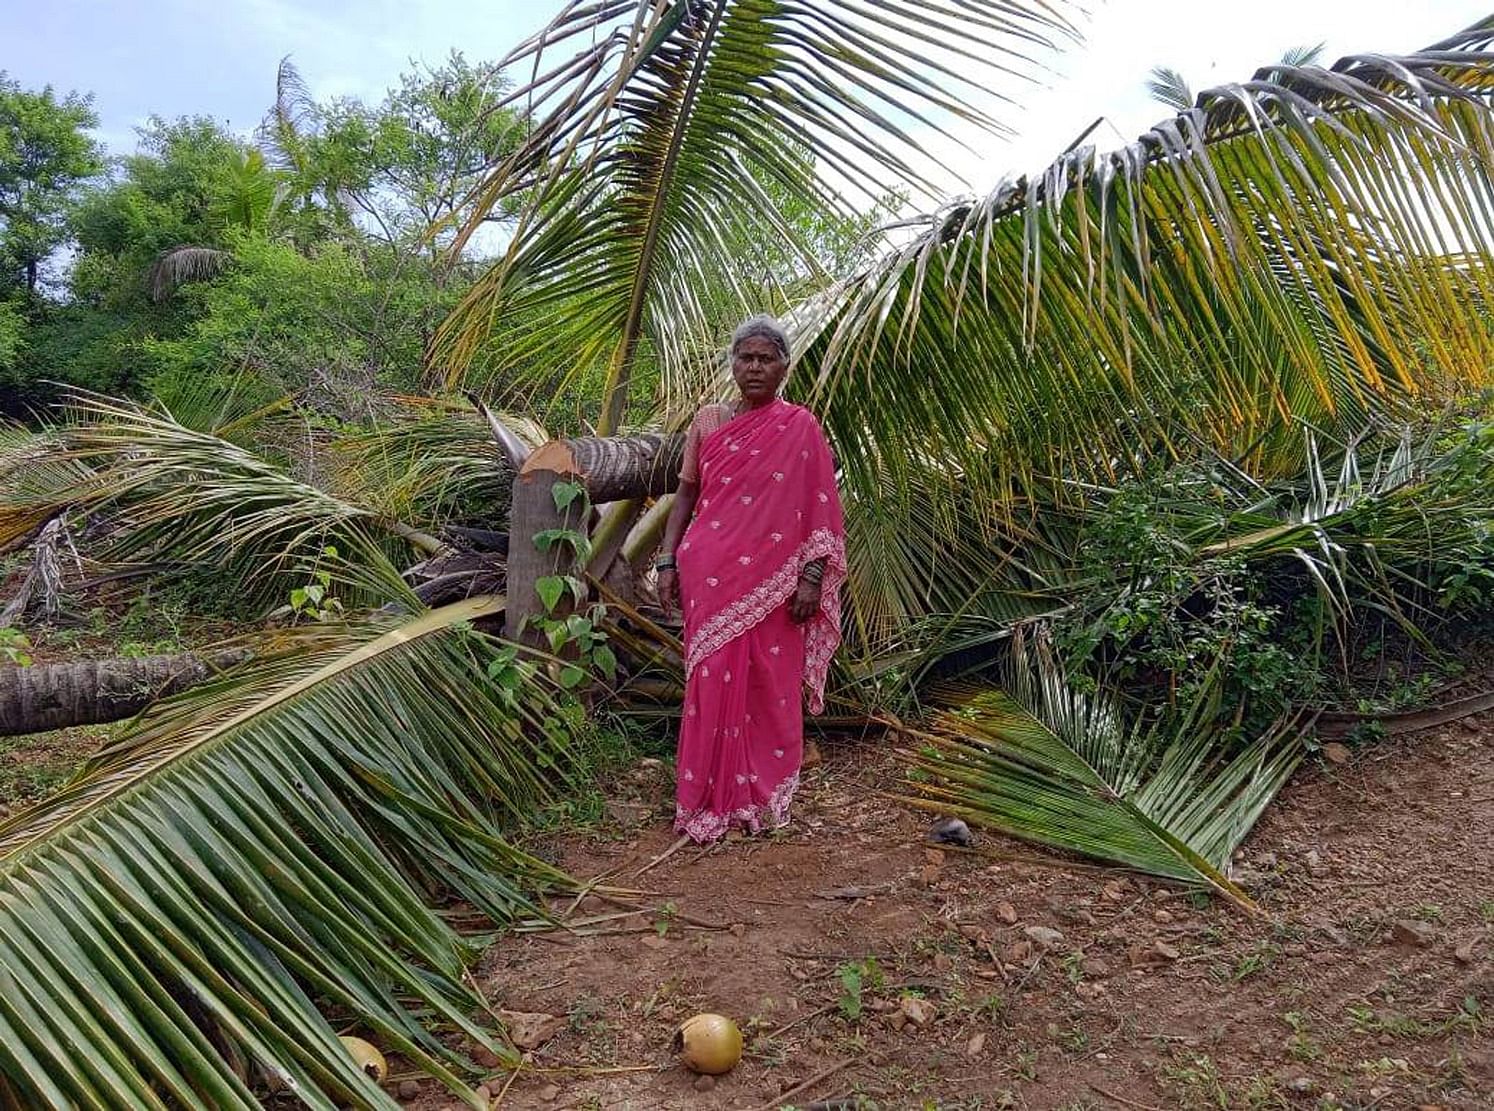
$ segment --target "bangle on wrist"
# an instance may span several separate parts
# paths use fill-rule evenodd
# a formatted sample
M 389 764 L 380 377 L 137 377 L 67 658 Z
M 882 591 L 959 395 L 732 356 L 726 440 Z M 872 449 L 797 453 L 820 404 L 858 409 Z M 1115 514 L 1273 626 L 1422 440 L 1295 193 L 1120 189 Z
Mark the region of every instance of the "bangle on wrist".
M 677 561 L 674 555 L 665 555 L 656 560 L 654 565 L 656 571 L 677 570 Z

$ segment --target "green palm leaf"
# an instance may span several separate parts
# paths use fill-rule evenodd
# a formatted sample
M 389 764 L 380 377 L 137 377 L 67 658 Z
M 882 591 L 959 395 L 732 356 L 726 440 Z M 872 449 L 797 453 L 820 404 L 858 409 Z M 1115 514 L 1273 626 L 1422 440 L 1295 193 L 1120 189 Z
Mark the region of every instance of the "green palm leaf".
M 458 1075 L 465 1060 L 430 1032 L 437 1022 L 503 1055 L 510 1052 L 472 1018 L 483 1006 L 462 975 L 473 952 L 429 906 L 435 898 L 461 898 L 499 923 L 537 911 L 526 892 L 563 877 L 506 844 L 501 825 L 547 798 L 569 755 L 543 726 L 556 713 L 538 686 L 506 699 L 484 677 L 496 647 L 468 623 L 501 607 L 501 600 L 475 599 L 392 627 L 326 632 L 166 704 L 134 725 L 57 795 L 0 823 L 0 1100 L 27 1107 L 259 1106 L 237 1061 L 244 1057 L 313 1108 L 394 1106 L 355 1066 L 320 1013 L 365 1029 L 478 1106 Z
M 759 182 L 770 181 L 788 198 L 822 211 L 845 211 L 846 203 L 805 158 L 874 199 L 896 185 L 927 188 L 910 128 L 960 117 L 992 129 L 995 123 L 962 97 L 994 72 L 1030 65 L 1021 50 L 1044 47 L 1043 32 L 1064 26 L 1054 4 L 1017 2 L 855 4 L 816 0 L 794 4 L 773 0 L 611 0 L 602 4 L 570 2 L 548 28 L 513 52 L 505 64 L 534 66 L 535 78 L 510 98 L 532 112 L 531 138 L 484 183 L 471 221 L 456 241 L 458 251 L 489 214 L 514 197 L 524 202 L 504 259 L 479 281 L 442 329 L 436 352 L 449 384 L 467 369 L 501 317 L 526 322 L 501 360 L 538 383 L 598 371 L 604 375 L 603 435 L 619 427 L 635 365 L 654 366 L 677 397 L 686 368 L 716 348 L 725 315 L 784 306 L 772 274 L 754 277 L 753 247 L 765 237 L 792 243 L 794 237 Z M 555 51 L 578 40 L 584 44 L 575 56 L 555 62 Z
M 429 402 L 416 409 L 402 409 L 381 425 L 340 436 L 327 454 L 343 463 L 333 490 L 376 511 L 384 518 L 414 523 L 432 530 L 455 517 L 481 520 L 490 527 L 500 527 L 508 505 L 514 468 L 483 419 L 469 409 Z M 504 412 L 502 422 L 531 451 L 546 439 L 544 430 L 533 421 Z
M 1194 95 L 1186 79 L 1177 70 L 1164 66 L 1159 66 L 1152 69 L 1146 82 L 1147 91 L 1153 99 L 1177 112 L 1185 112 L 1194 105 Z
M 1103 690 L 1087 695 L 1072 688 L 1053 660 L 1040 650 L 1035 669 L 1027 663 L 1021 636 L 1017 637 L 1012 693 L 988 688 L 949 693 L 929 732 L 917 734 L 924 746 L 910 756 L 915 794 L 910 803 L 1041 844 L 1113 862 L 1151 874 L 1206 886 L 1245 907 L 1254 905 L 1226 875 L 1230 856 L 1298 764 L 1304 752 L 1300 732 L 1285 723 L 1249 743 L 1235 742 L 1210 712 L 1208 683 L 1198 701 L 1147 725 L 1127 724 L 1118 700 Z
M 1494 360 L 1494 326 L 1467 305 L 1489 303 L 1494 151 L 1489 143 L 1494 67 L 1484 27 L 1419 55 L 1345 59 L 1330 69 L 1266 69 L 1250 81 L 1204 91 L 1196 107 L 1162 123 L 1122 150 L 1072 150 L 1040 176 L 1005 181 L 983 201 L 957 203 L 928 217 L 924 231 L 850 283 L 832 321 L 801 363 L 799 396 L 823 413 L 835 444 L 872 445 L 885 480 L 906 484 L 915 469 L 957 470 L 999 499 L 1016 477 L 1024 486 L 1064 478 L 1102 481 L 1210 447 L 1258 477 L 1290 473 L 1301 463 L 1300 420 L 1348 439 L 1376 414 L 1395 413 L 1484 380 Z M 848 466 L 848 480 L 874 490 Z

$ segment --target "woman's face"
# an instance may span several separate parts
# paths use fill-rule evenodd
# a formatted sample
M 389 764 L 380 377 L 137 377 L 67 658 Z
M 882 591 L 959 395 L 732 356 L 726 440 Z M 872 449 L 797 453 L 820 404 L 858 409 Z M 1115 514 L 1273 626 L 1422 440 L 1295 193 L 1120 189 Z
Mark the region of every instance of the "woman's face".
M 765 337 L 754 336 L 740 341 L 734 350 L 732 369 L 734 379 L 744 400 L 750 403 L 761 403 L 772 399 L 776 394 L 787 373 L 787 362 L 773 341 Z

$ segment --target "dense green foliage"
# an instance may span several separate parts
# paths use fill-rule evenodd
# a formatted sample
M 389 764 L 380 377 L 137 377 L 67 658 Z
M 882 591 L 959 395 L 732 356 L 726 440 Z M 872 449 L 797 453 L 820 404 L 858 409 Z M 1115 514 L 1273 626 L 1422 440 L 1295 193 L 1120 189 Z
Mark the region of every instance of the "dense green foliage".
M 69 237 L 67 218 L 80 185 L 103 171 L 98 144 L 85 132 L 98 123 L 90 98 L 71 93 L 59 99 L 50 86 L 40 92 L 26 91 L 0 71 L 0 298 L 19 288 L 29 297 L 35 295 L 44 278 L 43 265 Z
M 155 119 L 139 130 L 137 151 L 115 160 L 108 175 L 85 187 L 104 167 L 86 130 L 96 122 L 86 98 L 0 87 L 0 246 L 11 278 L 0 286 L 0 408 L 20 414 L 56 399 L 58 384 L 133 396 L 157 395 L 174 409 L 216 382 L 255 400 L 300 393 L 339 420 L 356 419 L 370 390 L 408 390 L 417 384 L 428 338 L 469 281 L 461 263 L 451 266 L 442 249 L 450 234 L 426 234 L 432 224 L 458 218 L 477 171 L 501 154 L 513 129 L 513 115 L 494 106 L 504 84 L 492 65 L 474 66 L 455 54 L 442 67 L 409 75 L 377 105 L 347 98 L 317 104 L 306 97 L 293 70 L 283 66 L 275 105 L 252 141 L 203 118 Z M 37 289 L 35 276 L 50 260 L 59 280 Z
M 0 115 L 19 119 L 25 138 L 0 145 L 0 225 L 32 245 L 9 253 L 57 272 L 45 289 L 24 298 L 25 267 L 16 263 L 10 287 L 0 281 L 0 413 L 25 416 L 57 400 L 66 386 L 137 398 L 155 397 L 190 425 L 204 407 L 244 412 L 289 395 L 333 423 L 368 422 L 376 396 L 418 391 L 437 326 L 470 290 L 482 257 L 500 245 L 519 197 L 473 213 L 471 195 L 489 169 L 508 155 L 523 136 L 498 67 L 454 54 L 440 67 L 408 74 L 376 104 L 354 98 L 312 99 L 292 66 L 282 64 L 266 120 L 251 139 L 232 134 L 208 118 L 153 119 L 138 131 L 137 150 L 114 160 L 108 174 L 86 129 L 96 123 L 88 99 L 0 87 Z M 754 171 L 778 215 L 733 226 L 730 251 L 752 262 L 774 309 L 783 310 L 830 272 L 843 273 L 866 248 L 875 214 L 853 215 L 810 204 L 779 169 Z M 534 397 L 534 368 L 518 363 L 536 336 L 533 314 L 514 313 L 474 355 L 483 390 L 501 401 Z M 572 427 L 596 418 L 605 362 L 571 361 L 557 377 L 570 379 L 568 390 L 545 389 L 544 416 Z M 705 283 L 693 291 L 722 326 L 741 311 L 728 286 Z M 814 177 L 814 157 L 797 147 L 785 163 L 802 182 Z M 8 216 L 7 185 L 21 181 L 26 218 Z M 658 368 L 646 357 L 639 366 L 639 380 L 652 387 Z M 453 258 L 452 240 L 466 226 L 466 248 Z

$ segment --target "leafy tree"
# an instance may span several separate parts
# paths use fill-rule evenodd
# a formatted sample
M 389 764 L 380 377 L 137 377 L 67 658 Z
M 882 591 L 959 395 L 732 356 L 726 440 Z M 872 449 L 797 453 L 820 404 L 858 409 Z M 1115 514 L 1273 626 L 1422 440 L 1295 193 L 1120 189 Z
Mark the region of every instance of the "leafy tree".
M 418 379 L 424 343 L 456 298 L 438 289 L 428 268 L 405 266 L 391 250 L 364 251 L 355 243 L 326 243 L 310 254 L 299 252 L 292 243 L 245 232 L 229 240 L 234 262 L 217 280 L 184 286 L 175 297 L 189 321 L 177 335 L 142 340 L 141 348 L 150 368 L 149 388 L 190 424 L 194 400 L 213 382 L 261 403 L 288 392 L 299 392 L 319 408 L 341 419 L 369 416 L 373 397 L 382 391 L 411 389 Z
M 45 261 L 68 239 L 67 214 L 81 184 L 104 170 L 99 144 L 85 132 L 98 124 L 91 97 L 71 92 L 60 99 L 49 85 L 40 92 L 27 91 L 0 71 L 0 289 L 22 287 L 30 297 L 35 295 Z
M 455 51 L 441 67 L 404 74 L 382 102 L 372 105 L 355 98 L 338 98 L 322 104 L 313 100 L 290 62 L 282 62 L 277 79 L 277 103 L 260 131 L 260 139 L 275 165 L 286 174 L 290 196 L 287 218 L 299 243 L 333 230 L 346 237 L 355 226 L 374 240 L 390 244 L 418 243 L 433 253 L 451 236 L 427 236 L 431 228 L 446 228 L 464 219 L 464 204 L 485 171 L 512 151 L 521 133 L 515 114 L 501 105 L 506 85 L 496 64 L 469 62 Z
M 274 200 L 275 184 L 260 154 L 205 117 L 170 121 L 154 118 L 139 133 L 139 150 L 122 160 L 119 179 L 85 197 L 74 220 L 79 252 L 70 289 L 79 301 L 147 313 L 152 268 L 163 253 L 184 246 L 224 249 L 233 230 L 264 229 Z
M 26 316 L 19 349 L 8 366 L 0 351 L 0 412 L 23 414 L 56 400 L 61 386 L 77 386 L 104 393 L 135 393 L 149 369 L 136 346 L 147 333 L 140 316 L 110 308 L 71 303 L 44 302 L 31 306 Z
M 260 155 L 204 117 L 166 121 L 157 118 L 139 130 L 139 150 L 119 161 L 112 179 L 92 186 L 71 205 L 64 231 L 77 246 L 61 302 L 32 298 L 25 311 L 25 328 L 9 360 L 0 351 L 0 408 L 20 413 L 55 399 L 56 383 L 113 393 L 137 391 L 155 368 L 143 344 L 181 335 L 191 322 L 193 306 L 176 300 L 159 301 L 152 288 L 161 260 L 185 243 L 222 253 L 230 237 L 246 229 L 264 227 L 275 193 Z

